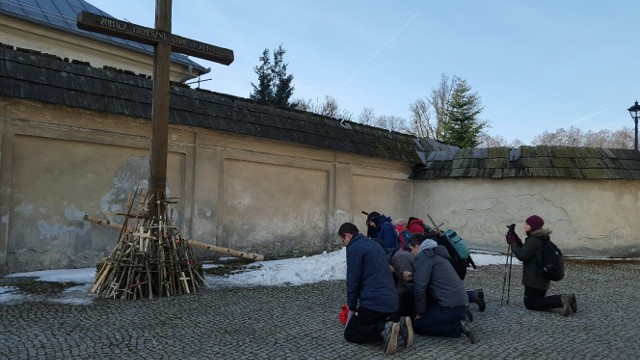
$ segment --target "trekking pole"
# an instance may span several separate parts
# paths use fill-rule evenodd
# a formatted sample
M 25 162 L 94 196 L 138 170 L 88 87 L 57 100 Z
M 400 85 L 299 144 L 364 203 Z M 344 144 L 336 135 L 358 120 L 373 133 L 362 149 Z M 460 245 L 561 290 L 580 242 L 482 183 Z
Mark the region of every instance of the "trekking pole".
M 512 270 L 513 254 L 513 252 L 511 248 L 511 245 L 509 245 L 509 275 L 507 289 L 507 298 L 506 303 L 509 304 L 510 298 L 510 287 Z
M 501 302 L 501 307 L 504 301 L 505 287 L 507 284 L 507 270 L 508 272 L 508 277 L 507 298 L 506 303 L 509 304 L 510 292 L 511 273 L 512 265 L 512 258 L 513 254 L 510 245 L 508 245 L 506 260 L 504 269 L 503 278 L 503 282 Z

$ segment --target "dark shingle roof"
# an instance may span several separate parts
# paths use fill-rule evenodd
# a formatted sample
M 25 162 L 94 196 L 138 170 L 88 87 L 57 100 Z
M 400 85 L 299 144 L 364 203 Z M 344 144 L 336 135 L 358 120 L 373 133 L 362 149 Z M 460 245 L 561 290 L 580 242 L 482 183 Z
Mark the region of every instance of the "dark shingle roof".
M 39 25 L 96 39 L 103 42 L 152 56 L 153 54 L 153 47 L 149 45 L 133 41 L 79 29 L 76 24 L 77 14 L 82 11 L 86 11 L 108 17 L 112 16 L 83 0 L 0 0 L 0 13 Z M 206 73 L 210 70 L 189 59 L 187 56 L 177 53 L 172 53 L 171 58 L 172 61 L 187 66 L 191 66 L 199 72 Z
M 414 166 L 410 179 L 464 178 L 507 178 L 530 177 L 587 179 L 640 179 L 640 152 L 636 150 L 555 146 L 523 146 L 516 148 L 457 149 L 442 150 L 429 152 L 422 164 Z
M 282 109 L 258 104 L 250 100 L 229 95 L 193 89 L 173 84 L 171 88 L 170 122 L 289 142 L 323 148 L 394 160 L 414 164 L 419 161 L 415 151 L 415 137 L 408 135 L 347 121 L 351 131 L 342 127 L 339 120 L 311 113 L 288 109 Z M 105 112 L 149 119 L 151 114 L 152 82 L 146 78 L 82 65 L 71 64 L 54 58 L 0 47 L 0 96 L 34 100 Z

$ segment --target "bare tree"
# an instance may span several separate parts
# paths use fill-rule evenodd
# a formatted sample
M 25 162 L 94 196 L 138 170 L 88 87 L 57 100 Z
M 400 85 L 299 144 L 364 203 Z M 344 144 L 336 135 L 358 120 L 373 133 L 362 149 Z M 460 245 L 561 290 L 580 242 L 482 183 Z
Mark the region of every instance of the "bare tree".
M 613 132 L 609 130 L 600 130 L 596 132 L 589 130 L 586 132 L 576 127 L 572 126 L 568 129 L 560 128 L 553 132 L 545 131 L 532 139 L 532 145 L 576 146 L 606 148 L 633 148 L 633 132 L 630 128 L 626 127 L 620 130 Z
M 485 132 L 483 132 L 479 135 L 478 140 L 478 146 L 482 148 L 497 147 L 503 147 L 507 146 L 507 142 L 506 141 L 502 136 L 496 135 L 497 136 L 492 136 Z
M 519 139 L 517 138 L 507 144 L 508 147 L 513 148 L 519 147 L 525 144 Z
M 310 99 L 306 100 L 298 99 L 292 102 L 291 107 L 304 111 L 312 112 L 317 114 L 335 118 L 345 120 L 351 120 L 353 115 L 346 109 L 340 109 L 336 99 L 329 95 L 325 95 L 325 99 L 323 103 L 314 102 Z
M 370 125 L 374 123 L 375 117 L 375 113 L 373 108 L 371 107 L 364 107 L 358 119 L 359 122 L 366 125 Z
M 439 140 L 442 140 L 443 133 L 448 121 L 448 117 L 450 113 L 449 106 L 455 89 L 458 88 L 462 79 L 457 76 L 450 77 L 442 73 L 440 82 L 438 86 L 432 89 L 428 97 L 417 99 L 414 103 L 410 104 L 413 126 L 413 130 L 416 136 L 424 136 Z
M 410 104 L 410 109 L 412 117 L 413 127 L 414 134 L 418 137 L 424 137 L 433 139 L 437 139 L 434 125 L 431 121 L 432 116 L 431 105 L 427 100 L 423 99 L 417 99 L 414 103 Z
M 608 146 L 610 148 L 616 148 L 633 149 L 635 140 L 634 129 L 628 127 L 624 127 L 623 129 L 613 132 L 609 141 Z
M 407 121 L 403 118 L 396 116 L 383 115 L 376 118 L 375 121 L 375 126 L 393 131 L 408 133 L 410 133 L 410 128 L 407 123 Z

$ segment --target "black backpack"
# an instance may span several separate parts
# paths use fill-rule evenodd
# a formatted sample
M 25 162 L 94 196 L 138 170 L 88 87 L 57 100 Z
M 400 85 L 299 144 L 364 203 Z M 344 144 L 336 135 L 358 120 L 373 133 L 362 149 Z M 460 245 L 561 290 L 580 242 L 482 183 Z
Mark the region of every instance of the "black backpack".
M 550 240 L 546 239 L 542 239 L 543 246 L 542 255 L 542 274 L 547 280 L 556 281 L 562 280 L 564 276 L 564 272 L 563 257 L 562 253 L 558 247 Z
M 470 256 L 466 259 L 464 259 L 459 255 L 457 251 L 448 239 L 444 236 L 434 235 L 433 234 L 426 237 L 433 240 L 440 245 L 444 246 L 447 250 L 450 256 L 449 260 L 451 264 L 461 280 L 464 280 L 467 272 L 467 268 L 473 261 Z

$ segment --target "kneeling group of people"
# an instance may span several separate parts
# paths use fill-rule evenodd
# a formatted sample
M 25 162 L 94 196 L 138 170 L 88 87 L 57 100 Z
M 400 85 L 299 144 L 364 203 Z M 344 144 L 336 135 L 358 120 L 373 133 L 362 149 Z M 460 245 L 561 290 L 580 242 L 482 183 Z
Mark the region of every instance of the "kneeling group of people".
M 468 292 L 450 262 L 450 256 L 445 247 L 439 245 L 430 237 L 421 233 L 413 234 L 408 240 L 407 251 L 396 251 L 389 262 L 389 253 L 379 243 L 368 238 L 352 223 L 343 223 L 337 231 L 347 250 L 347 272 L 346 281 L 349 312 L 344 333 L 345 339 L 353 343 L 384 342 L 385 353 L 392 354 L 397 350 L 399 341 L 403 342 L 405 348 L 413 343 L 414 334 L 453 337 L 468 336 L 471 342 L 475 342 L 475 337 L 466 319 L 472 320 L 467 307 L 470 299 L 475 299 L 483 312 L 485 306 L 483 296 L 476 291 Z

